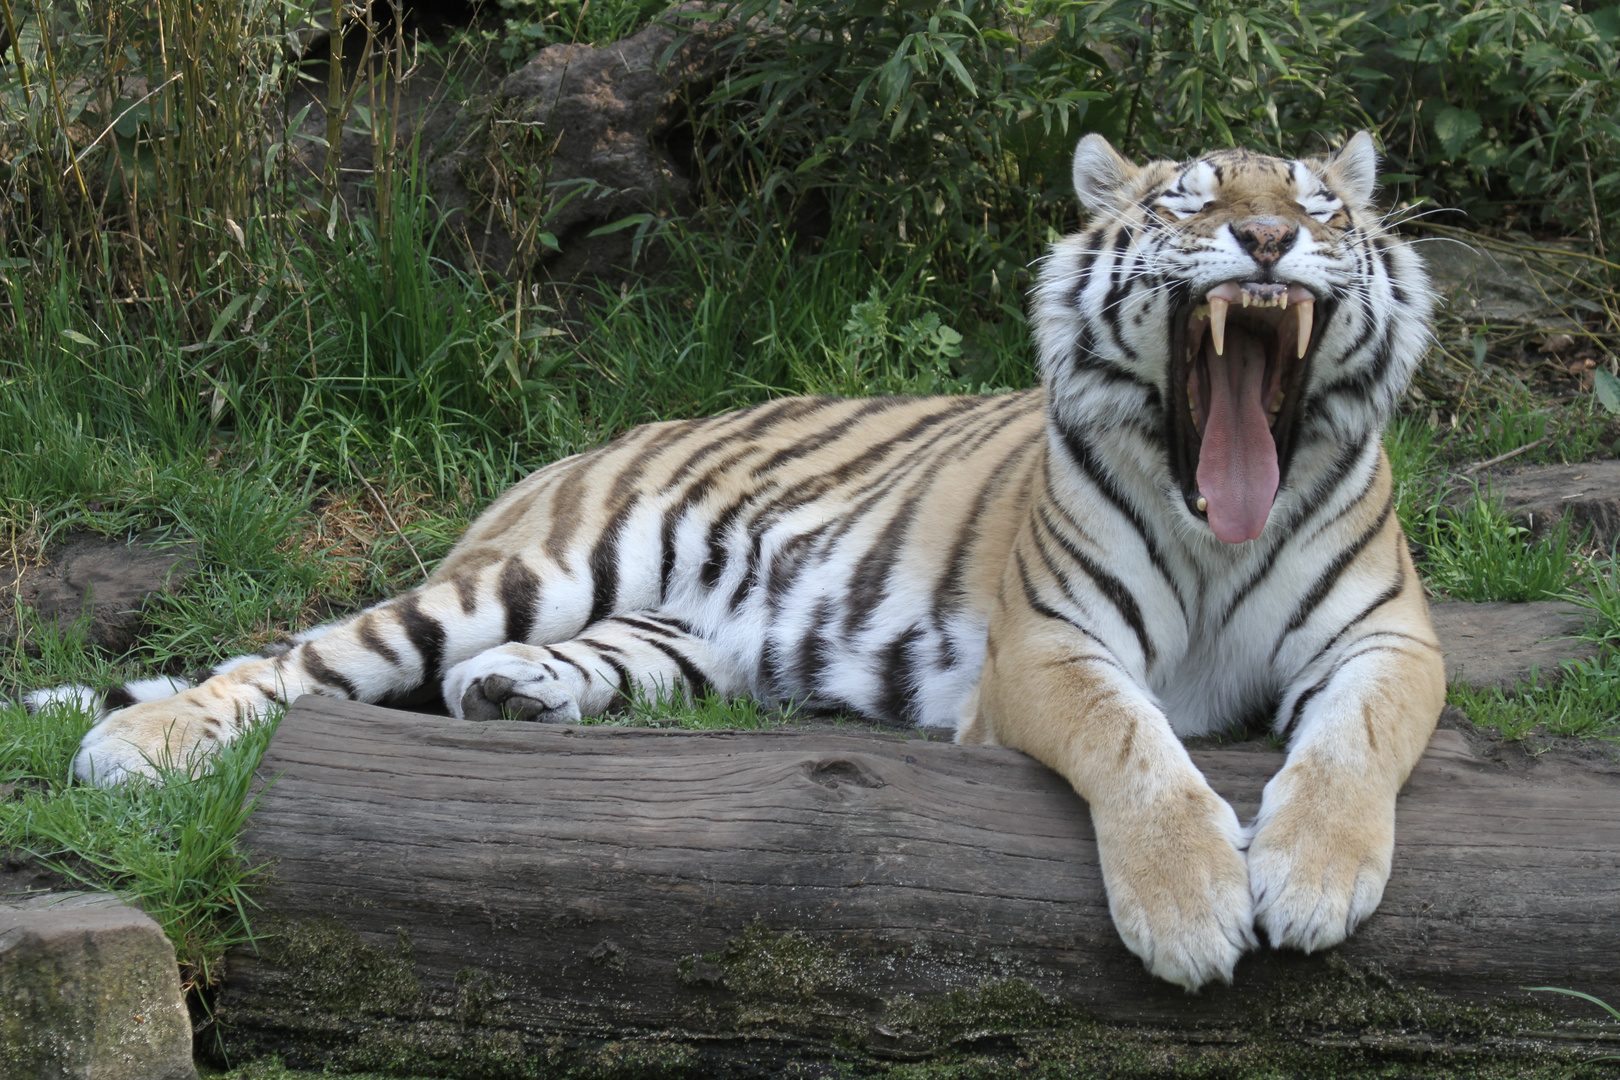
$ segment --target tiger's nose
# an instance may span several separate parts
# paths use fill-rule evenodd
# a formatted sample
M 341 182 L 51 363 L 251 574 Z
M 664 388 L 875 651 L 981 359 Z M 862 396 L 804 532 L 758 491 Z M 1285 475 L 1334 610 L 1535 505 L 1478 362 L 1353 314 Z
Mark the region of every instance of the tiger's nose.
M 1292 247 L 1298 232 L 1298 227 L 1273 217 L 1262 217 L 1242 221 L 1232 226 L 1232 233 L 1240 245 L 1262 266 L 1269 266 L 1275 263 Z

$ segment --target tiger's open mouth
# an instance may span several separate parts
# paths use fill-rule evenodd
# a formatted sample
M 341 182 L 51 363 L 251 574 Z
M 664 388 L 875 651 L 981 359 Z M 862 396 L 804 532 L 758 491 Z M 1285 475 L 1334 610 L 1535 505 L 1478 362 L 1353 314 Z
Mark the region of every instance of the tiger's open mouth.
M 1172 388 L 1185 386 L 1185 393 L 1172 392 L 1169 441 L 1172 467 L 1190 509 L 1208 522 L 1217 539 L 1234 544 L 1257 538 L 1264 528 L 1285 470 L 1317 318 L 1317 298 L 1301 285 L 1227 281 L 1207 291 L 1172 315 Z

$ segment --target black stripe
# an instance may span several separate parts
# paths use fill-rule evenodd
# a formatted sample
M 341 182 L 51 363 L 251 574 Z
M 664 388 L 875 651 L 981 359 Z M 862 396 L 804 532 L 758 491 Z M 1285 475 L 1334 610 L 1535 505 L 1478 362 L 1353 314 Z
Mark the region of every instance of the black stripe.
M 947 611 L 953 612 L 965 602 L 964 567 L 970 550 L 980 537 L 979 522 L 993 496 L 1003 488 L 1008 474 L 1039 441 L 1039 436 L 1014 446 L 990 471 L 976 495 L 945 563 L 945 569 L 934 589 L 932 611 L 932 623 L 937 631 L 943 631 Z M 956 660 L 948 654 L 944 662 L 953 667 Z
M 539 578 L 518 556 L 510 556 L 503 566 L 497 582 L 497 595 L 505 610 L 505 641 L 527 643 L 534 631 L 539 599 Z
M 616 673 L 617 682 L 614 695 L 610 700 L 604 711 L 608 711 L 628 703 L 628 696 L 634 685 L 629 668 L 613 656 L 604 651 L 599 650 L 598 655 L 600 659 L 608 664 Z M 590 672 L 586 672 L 588 680 L 592 675 Z M 585 671 L 576 664 L 576 668 Z
M 1360 506 L 1377 484 L 1380 474 L 1376 452 L 1377 438 L 1375 434 L 1370 443 L 1359 446 L 1348 445 L 1335 461 L 1332 470 L 1302 501 L 1305 506 L 1319 507 L 1331 502 L 1331 497 L 1350 475 L 1361 457 L 1369 448 L 1373 449 L 1373 464 L 1360 491 L 1335 514 L 1317 525 L 1302 543 L 1309 544 Z M 1310 520 L 1308 516 L 1300 524 Z
M 640 494 L 635 492 L 613 516 L 589 556 L 589 566 L 593 584 L 593 603 L 586 625 L 591 625 L 613 613 L 616 601 L 619 580 L 618 561 L 620 540 L 629 516 L 639 501 Z
M 1274 660 L 1288 636 L 1303 626 L 1313 612 L 1325 599 L 1351 562 L 1355 560 L 1386 524 L 1393 509 L 1392 499 L 1386 499 L 1382 509 L 1374 523 L 1349 546 L 1341 550 L 1308 591 L 1275 644 L 1271 654 Z
M 1306 669 L 1315 664 L 1339 642 L 1344 635 L 1367 619 L 1374 611 L 1395 599 L 1405 590 L 1405 568 L 1397 560 L 1397 569 L 1394 581 L 1355 616 L 1346 622 L 1311 658 L 1301 669 Z M 1397 536 L 1397 544 L 1403 541 Z
M 396 614 L 407 637 L 418 653 L 422 663 L 421 685 L 438 683 L 446 636 L 445 629 L 439 621 L 421 611 L 419 593 L 409 593 L 390 607 Z
M 1297 723 L 1304 708 L 1312 699 L 1324 689 L 1335 672 L 1331 672 L 1306 690 L 1297 698 L 1288 718 L 1281 729 L 1285 733 L 1291 732 Z
M 939 449 L 946 441 L 966 432 L 969 436 L 969 445 L 959 448 L 964 453 L 988 440 L 1000 429 L 996 422 L 1001 413 L 1025 404 L 1011 395 L 994 398 L 941 399 L 967 403 L 930 416 L 879 447 L 884 456 L 901 443 L 914 441 L 927 434 L 926 439 L 904 451 L 899 460 L 887 463 L 874 480 L 846 495 L 852 506 L 834 522 L 827 544 L 833 546 L 859 526 L 872 511 L 885 507 L 892 491 L 913 478 L 920 466 L 924 475 L 932 475 L 952 456 Z M 875 455 L 862 471 L 881 463 Z M 937 425 L 944 425 L 933 431 L 928 429 Z
M 613 622 L 667 638 L 680 638 L 683 633 L 658 622 L 626 615 L 615 616 Z
M 355 684 L 345 675 L 328 665 L 312 643 L 305 643 L 301 649 L 300 662 L 302 667 L 320 683 L 339 689 L 346 698 L 353 699 L 357 697 Z
M 668 642 L 658 639 L 644 639 L 645 643 L 661 651 L 674 660 L 680 671 L 693 698 L 703 697 L 714 689 L 705 674 L 690 659 Z
M 741 514 L 743 506 L 754 495 L 751 490 L 729 504 L 715 517 L 710 526 L 707 540 L 708 556 L 700 568 L 700 581 L 705 588 L 713 589 L 717 586 L 729 561 L 725 543 L 725 532 Z
M 548 646 L 545 651 L 554 659 L 569 666 L 573 667 L 583 675 L 588 682 L 591 677 L 591 673 L 577 661 L 558 651 L 556 647 Z
M 1125 584 L 1088 556 L 1066 536 L 1062 535 L 1052 521 L 1045 507 L 1041 506 L 1038 510 L 1041 523 L 1062 548 L 1065 554 L 1094 582 L 1105 598 L 1113 604 L 1137 638 L 1146 663 L 1151 667 L 1156 657 L 1156 651 L 1147 633 L 1141 610 L 1134 596 Z
M 763 541 L 763 533 L 752 533 L 750 548 L 745 561 L 746 571 L 740 580 L 728 602 L 728 609 L 734 613 L 741 605 L 746 597 L 757 587 L 759 580 L 760 557 Z
M 357 625 L 357 636 L 361 645 L 381 656 L 395 667 L 401 668 L 405 667 L 396 651 L 386 642 L 377 629 L 373 613 L 367 612 L 359 618 Z
M 782 544 L 772 560 L 767 585 L 767 601 L 772 614 L 779 612 L 782 598 L 797 582 L 800 575 L 815 562 L 811 557 L 821 537 L 830 528 L 831 522 L 821 524 L 807 532 L 794 535 Z
M 663 603 L 667 595 L 676 560 L 675 535 L 682 513 L 672 511 L 665 513 L 661 524 L 660 537 L 661 552 L 659 602 Z
M 830 642 L 822 632 L 832 616 L 832 601 L 824 597 L 817 604 L 812 614 L 807 631 L 800 641 L 796 659 L 796 684 L 808 693 L 815 694 L 822 675 L 829 663 Z
M 847 416 L 786 448 L 778 449 L 752 470 L 756 478 L 765 476 L 798 459 L 820 450 L 836 441 L 869 417 L 909 403 L 909 398 L 879 397 L 865 400 Z
M 684 620 L 670 616 L 648 612 L 638 612 L 636 618 L 660 624 L 674 629 L 687 636 L 700 637 L 690 624 Z
M 1132 526 L 1142 538 L 1150 561 L 1176 594 L 1185 610 L 1185 603 L 1167 565 L 1164 557 L 1143 516 L 1118 487 L 1112 476 L 1096 458 L 1093 449 L 1078 432 L 1053 415 L 1048 422 L 1057 428 L 1062 443 L 1072 463 L 1099 492 Z
M 1040 533 L 1032 531 L 1031 535 L 1037 554 L 1039 554 L 1046 569 L 1062 590 L 1069 601 L 1082 612 L 1088 612 L 1088 605 L 1074 591 L 1069 581 L 1057 565 L 1057 561 Z
M 903 547 L 912 522 L 921 503 L 927 492 L 914 489 L 903 497 L 898 508 L 883 526 L 867 551 L 862 554 L 845 588 L 848 604 L 844 621 L 844 632 L 847 637 L 865 626 L 877 608 L 889 595 L 887 581 Z
M 1037 594 L 1029 574 L 1027 565 L 1021 552 L 1015 549 L 1014 556 L 1025 598 L 1032 610 L 1044 617 L 1065 623 L 1089 637 L 1093 636 L 1081 626 L 1044 603 Z
M 1106 652 L 1112 652 L 1097 636 L 1044 603 L 1037 595 L 1021 552 L 1014 549 L 1014 559 L 1018 569 L 1026 601 L 1037 614 L 1063 623 L 1072 628 Z M 1125 672 L 1124 667 L 1109 656 L 1089 656 L 1073 658 L 1093 660 Z
M 1095 338 L 1088 323 L 1083 327 L 1070 352 L 1070 369 L 1075 374 L 1092 373 L 1112 384 L 1124 383 L 1150 392 L 1153 407 L 1158 408 L 1159 391 L 1151 382 L 1136 375 L 1131 369 L 1104 356 L 1097 348 Z
M 904 721 L 913 715 L 917 690 L 914 674 L 915 655 L 912 647 L 925 636 L 922 628 L 914 624 L 879 652 L 880 673 L 883 689 L 874 706 L 875 713 L 882 718 L 897 721 Z
M 136 699 L 126 686 L 120 685 L 106 691 L 102 700 L 101 707 L 105 710 L 110 711 L 124 708 L 137 703 Z
M 1314 509 L 1326 505 L 1332 494 L 1344 481 L 1365 450 L 1365 446 L 1352 445 L 1343 447 L 1321 483 L 1317 484 L 1308 494 L 1302 494 L 1300 504 L 1308 509 L 1307 517 L 1298 524 L 1302 527 Z M 1232 596 L 1219 620 L 1220 626 L 1227 626 L 1236 611 L 1277 565 L 1275 556 L 1282 547 L 1296 540 L 1298 528 L 1294 532 L 1280 534 L 1273 539 L 1260 567 Z M 1297 546 L 1308 544 L 1333 524 L 1356 509 L 1378 478 L 1378 470 L 1375 466 L 1362 491 Z

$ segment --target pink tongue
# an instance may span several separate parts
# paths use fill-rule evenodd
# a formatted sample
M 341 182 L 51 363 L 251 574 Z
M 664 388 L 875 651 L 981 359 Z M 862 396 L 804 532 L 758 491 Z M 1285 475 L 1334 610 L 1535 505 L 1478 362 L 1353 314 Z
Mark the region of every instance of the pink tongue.
M 1279 476 L 1276 448 L 1269 426 L 1264 400 L 1266 359 L 1261 343 L 1232 327 L 1226 334 L 1224 356 L 1215 355 L 1212 344 L 1206 339 L 1205 357 L 1209 376 L 1209 401 L 1197 475 L 1198 491 L 1207 501 L 1207 519 L 1217 538 L 1226 543 L 1241 543 L 1261 536 L 1277 491 Z

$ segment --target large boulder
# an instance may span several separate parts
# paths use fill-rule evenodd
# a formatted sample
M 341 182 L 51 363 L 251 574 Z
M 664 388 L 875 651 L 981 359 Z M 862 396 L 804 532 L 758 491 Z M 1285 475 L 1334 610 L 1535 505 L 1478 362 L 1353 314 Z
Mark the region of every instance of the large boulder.
M 110 895 L 89 893 L 46 893 L 0 898 L 0 1075 L 30 1080 L 196 1080 L 189 1015 L 181 993 L 174 948 L 159 926 L 144 913 Z
M 603 227 L 642 213 L 660 217 L 690 209 L 694 203 L 695 162 L 690 110 L 705 97 L 716 75 L 734 52 L 736 24 L 716 18 L 714 4 L 682 3 L 630 38 L 602 47 L 562 44 L 550 46 L 454 122 L 462 129 L 460 139 L 434 139 L 441 147 L 427 171 L 429 185 L 454 234 L 462 236 L 480 268 L 511 279 L 613 280 L 630 268 L 637 228 L 592 235 Z
M 1449 236 L 1429 237 L 1420 247 L 1444 311 L 1470 323 L 1526 324 L 1549 330 L 1579 329 L 1579 319 L 1584 310 L 1579 275 L 1592 269 L 1574 244 L 1563 242 L 1536 242 L 1522 235 L 1499 238 L 1478 235 L 1460 239 Z

